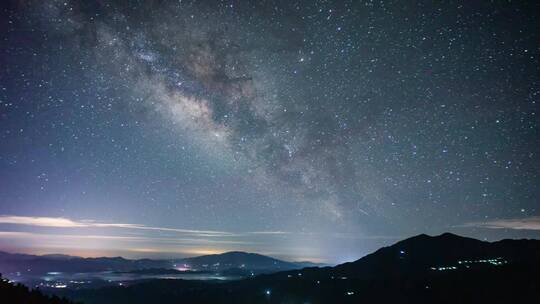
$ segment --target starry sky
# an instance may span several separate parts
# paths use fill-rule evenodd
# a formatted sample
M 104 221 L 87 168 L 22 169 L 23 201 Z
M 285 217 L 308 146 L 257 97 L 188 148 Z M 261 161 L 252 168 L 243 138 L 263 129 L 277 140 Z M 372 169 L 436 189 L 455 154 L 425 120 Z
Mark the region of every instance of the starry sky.
M 66 253 L 86 256 L 171 257 L 239 250 L 257 252 L 291 260 L 308 260 L 335 263 L 356 259 L 384 245 L 420 233 L 436 234 L 447 231 L 487 240 L 516 237 L 540 238 L 538 101 L 540 96 L 540 4 L 534 1 L 439 1 L 262 1 L 43 1 L 3 1 L 0 23 L 0 250 L 34 253 Z

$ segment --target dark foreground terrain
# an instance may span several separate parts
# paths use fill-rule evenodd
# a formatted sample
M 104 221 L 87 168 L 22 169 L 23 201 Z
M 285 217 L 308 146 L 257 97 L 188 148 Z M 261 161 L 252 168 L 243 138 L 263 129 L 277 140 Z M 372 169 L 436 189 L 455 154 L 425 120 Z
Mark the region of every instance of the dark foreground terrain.
M 247 279 L 227 282 L 175 280 L 154 280 L 128 286 L 96 289 L 62 290 L 55 294 L 88 304 L 125 303 L 135 304 L 140 303 L 535 303 L 540 297 L 540 240 L 506 240 L 490 243 L 446 233 L 435 237 L 420 235 L 381 249 L 357 261 L 336 266 L 320 268 L 314 267 L 262 275 Z
M 26 286 L 19 284 L 14 284 L 5 279 L 4 280 L 0 274 L 0 303 L 13 303 L 36 304 L 75 304 L 75 303 L 64 298 L 61 298 L 55 295 L 51 296 L 44 295 L 43 293 L 38 290 L 29 290 Z

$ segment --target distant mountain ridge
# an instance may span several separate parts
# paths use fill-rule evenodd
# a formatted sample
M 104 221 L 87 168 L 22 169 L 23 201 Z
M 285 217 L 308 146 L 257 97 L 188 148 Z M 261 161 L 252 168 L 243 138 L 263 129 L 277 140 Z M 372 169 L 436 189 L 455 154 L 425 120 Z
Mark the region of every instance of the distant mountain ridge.
M 299 268 L 297 264 L 280 260 L 259 254 L 236 251 L 226 252 L 227 253 L 207 255 L 182 259 L 177 261 L 177 263 L 183 263 L 188 265 L 192 268 L 201 269 L 213 269 L 220 270 L 234 268 L 244 268 L 257 270 L 260 269 L 273 269 L 280 270 L 295 269 Z
M 72 257 L 57 255 L 46 255 L 40 256 L 21 254 L 13 254 L 2 252 L 0 254 L 0 273 L 8 274 L 12 272 L 30 272 L 35 273 L 58 272 L 84 272 L 107 271 L 125 271 L 143 268 L 156 268 L 168 266 L 171 262 L 156 260 L 130 260 L 119 257 L 106 257 L 92 258 Z
M 301 263 L 288 262 L 259 254 L 234 251 L 220 254 L 205 255 L 181 259 L 163 260 L 142 259 L 132 260 L 119 257 L 110 257 L 88 258 L 57 254 L 45 255 L 40 256 L 24 254 L 15 254 L 0 252 L 0 273 L 27 272 L 39 273 L 54 272 L 86 272 L 109 271 L 130 271 L 146 269 L 162 269 L 185 268 L 189 270 L 220 271 L 232 269 L 241 269 L 248 273 L 252 272 L 261 273 L 303 268 L 307 264 Z
M 406 239 L 387 247 L 382 248 L 355 261 L 342 264 L 332 267 L 327 267 L 319 269 L 307 269 L 306 272 L 327 272 L 336 276 L 360 278 L 366 279 L 393 276 L 404 276 L 412 273 L 427 272 L 439 267 L 456 267 L 464 264 L 479 266 L 481 260 L 498 259 L 503 263 L 540 263 L 540 240 L 502 240 L 494 242 L 481 241 L 476 239 L 460 236 L 450 233 L 444 233 L 438 236 L 431 236 L 423 234 Z
M 333 267 L 307 268 L 257 276 L 247 279 L 219 284 L 180 280 L 159 280 L 133 285 L 126 288 L 110 288 L 98 290 L 66 291 L 65 295 L 89 304 L 126 303 L 134 304 L 148 303 L 157 298 L 164 299 L 163 303 L 330 303 L 516 303 L 532 303 L 540 297 L 540 240 L 503 240 L 491 243 L 446 233 L 438 236 L 419 235 L 380 249 L 358 260 Z

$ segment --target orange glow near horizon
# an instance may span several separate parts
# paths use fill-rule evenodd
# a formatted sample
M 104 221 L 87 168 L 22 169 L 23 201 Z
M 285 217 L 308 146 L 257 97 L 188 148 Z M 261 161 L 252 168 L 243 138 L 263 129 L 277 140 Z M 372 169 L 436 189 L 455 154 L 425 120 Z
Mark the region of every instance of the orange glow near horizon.
M 154 248 L 130 248 L 118 250 L 108 250 L 92 249 L 84 250 L 69 248 L 61 248 L 7 248 L 0 250 L 3 251 L 15 254 L 43 255 L 58 254 L 87 258 L 110 257 L 116 257 L 120 256 L 126 258 L 134 259 L 143 258 L 148 258 L 147 254 L 161 256 L 163 256 L 158 258 L 164 258 L 169 257 L 173 258 L 197 256 L 202 255 L 219 254 L 229 251 L 227 250 L 208 249 L 204 248 L 196 249 L 191 249 L 180 251 L 165 251 Z

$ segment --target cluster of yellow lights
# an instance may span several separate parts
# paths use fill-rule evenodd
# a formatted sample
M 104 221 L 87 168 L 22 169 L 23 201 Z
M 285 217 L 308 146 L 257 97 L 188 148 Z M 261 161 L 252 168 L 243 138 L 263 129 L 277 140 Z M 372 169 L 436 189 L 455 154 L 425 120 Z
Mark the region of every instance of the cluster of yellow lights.
M 489 259 L 474 260 L 468 261 L 470 260 L 458 261 L 458 264 L 466 264 L 483 263 L 487 263 L 498 266 L 498 265 L 502 265 L 507 263 L 507 261 L 500 257 L 497 258 Z
M 467 268 L 469 268 L 471 264 L 489 264 L 497 266 L 499 266 L 507 263 L 507 261 L 500 257 L 496 257 L 498 258 L 485 259 L 475 260 L 463 260 L 458 261 L 458 265 L 463 265 Z M 442 266 L 440 267 L 430 267 L 431 270 L 443 271 L 450 270 L 458 270 L 457 266 Z

